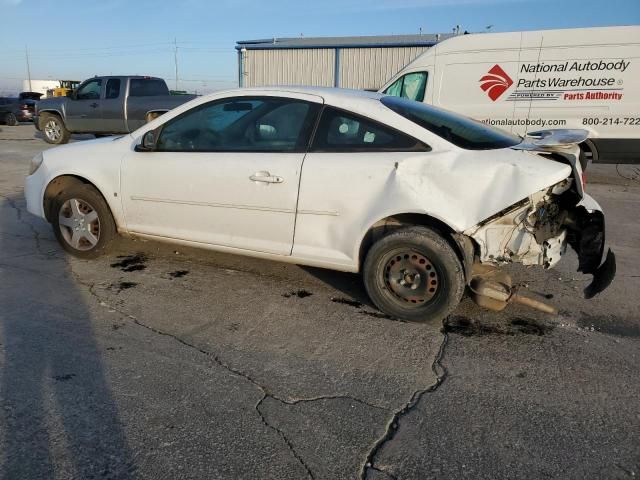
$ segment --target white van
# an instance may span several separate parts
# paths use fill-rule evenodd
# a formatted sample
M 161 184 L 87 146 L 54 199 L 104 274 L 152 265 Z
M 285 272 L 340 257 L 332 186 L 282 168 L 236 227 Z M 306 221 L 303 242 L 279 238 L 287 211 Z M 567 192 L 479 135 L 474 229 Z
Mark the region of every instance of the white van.
M 552 128 L 580 128 L 590 131 L 590 138 L 582 145 L 585 159 L 600 163 L 640 163 L 640 26 L 610 27 L 461 35 L 442 41 L 409 64 L 379 91 L 392 95 L 406 97 L 458 112 L 517 134 Z

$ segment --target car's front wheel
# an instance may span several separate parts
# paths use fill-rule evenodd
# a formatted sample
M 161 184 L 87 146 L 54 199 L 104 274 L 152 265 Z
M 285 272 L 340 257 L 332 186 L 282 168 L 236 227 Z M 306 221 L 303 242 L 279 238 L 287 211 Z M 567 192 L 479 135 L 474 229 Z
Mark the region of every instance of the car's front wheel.
M 116 234 L 116 226 L 108 206 L 99 192 L 89 185 L 78 184 L 70 187 L 56 197 L 54 205 L 52 223 L 56 237 L 65 250 L 75 256 L 82 258 L 94 258 L 104 253 Z
M 394 317 L 419 322 L 437 322 L 449 315 L 458 305 L 464 292 L 465 284 L 463 268 L 457 254 L 447 240 L 434 230 L 420 226 L 411 226 L 396 230 L 387 235 L 373 245 L 366 255 L 363 271 L 365 287 L 373 303 L 382 311 Z

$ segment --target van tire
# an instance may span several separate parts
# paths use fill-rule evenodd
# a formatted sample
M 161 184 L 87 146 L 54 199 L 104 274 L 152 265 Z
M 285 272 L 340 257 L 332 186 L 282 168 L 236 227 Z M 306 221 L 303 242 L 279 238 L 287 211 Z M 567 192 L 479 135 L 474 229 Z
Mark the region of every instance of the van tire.
M 45 141 L 50 144 L 65 144 L 69 141 L 71 134 L 66 128 L 60 116 L 49 113 L 42 113 L 39 120 L 39 126 Z
M 363 269 L 363 280 L 369 297 L 380 310 L 393 317 L 415 322 L 434 323 L 441 321 L 457 307 L 465 291 L 465 281 L 464 270 L 459 258 L 449 241 L 435 230 L 421 226 L 411 226 L 395 230 L 388 234 L 374 244 L 367 253 Z

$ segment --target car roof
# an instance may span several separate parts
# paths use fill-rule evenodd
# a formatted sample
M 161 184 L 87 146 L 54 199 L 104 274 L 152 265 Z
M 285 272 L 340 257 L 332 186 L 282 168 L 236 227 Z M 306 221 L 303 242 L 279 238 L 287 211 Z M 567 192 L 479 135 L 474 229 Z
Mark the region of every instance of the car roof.
M 377 100 L 383 96 L 381 93 L 360 90 L 340 88 L 326 87 L 290 86 L 271 86 L 267 87 L 250 87 L 231 89 L 223 91 L 217 91 L 210 96 L 228 95 L 232 95 L 237 92 L 240 95 L 255 94 L 255 95 L 281 93 L 285 96 L 292 93 L 297 94 L 301 94 L 312 95 L 324 98 L 327 103 L 333 104 L 338 103 L 342 100 Z

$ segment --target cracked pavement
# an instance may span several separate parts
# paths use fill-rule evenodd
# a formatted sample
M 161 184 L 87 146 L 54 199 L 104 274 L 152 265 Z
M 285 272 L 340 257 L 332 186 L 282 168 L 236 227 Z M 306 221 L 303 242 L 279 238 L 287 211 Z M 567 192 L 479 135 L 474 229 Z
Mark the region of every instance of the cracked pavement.
M 49 225 L 26 212 L 21 186 L 32 156 L 50 146 L 34 136 L 32 125 L 21 125 L 0 130 L 0 477 L 8 479 L 132 479 L 267 478 L 281 479 L 566 478 L 632 478 L 640 474 L 639 402 L 640 322 L 637 311 L 640 280 L 638 208 L 640 204 L 639 182 L 618 176 L 614 167 L 592 166 L 588 189 L 606 208 L 611 243 L 618 257 L 618 276 L 610 289 L 590 303 L 579 296 L 588 279 L 573 272 L 572 258 L 551 272 L 513 268 L 513 277 L 560 307 L 561 315 L 551 318 L 515 305 L 498 314 L 487 313 L 466 300 L 441 328 L 387 320 L 369 303 L 358 276 L 122 238 L 110 254 L 89 262 L 67 257 L 58 246 Z

